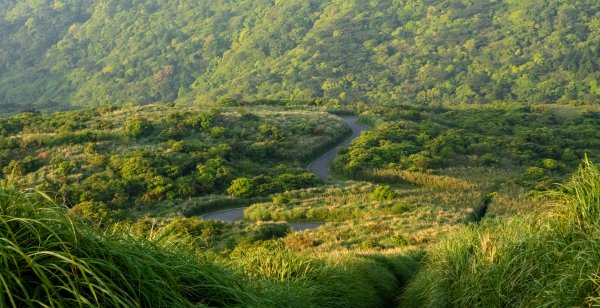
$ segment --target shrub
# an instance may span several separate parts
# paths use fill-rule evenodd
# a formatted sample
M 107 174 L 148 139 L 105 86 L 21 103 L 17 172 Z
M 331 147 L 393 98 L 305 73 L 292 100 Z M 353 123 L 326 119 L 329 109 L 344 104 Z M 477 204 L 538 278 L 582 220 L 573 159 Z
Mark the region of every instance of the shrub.
M 247 178 L 238 178 L 233 180 L 227 191 L 229 194 L 235 197 L 241 197 L 246 198 L 254 196 L 254 180 Z
M 376 186 L 373 192 L 369 195 L 369 199 L 375 201 L 389 201 L 393 200 L 395 196 L 395 192 L 391 190 L 389 185 L 380 185 Z
M 129 136 L 136 138 L 142 137 L 150 134 L 152 130 L 152 125 L 147 120 L 143 119 L 134 119 L 126 122 L 124 127 L 125 133 Z

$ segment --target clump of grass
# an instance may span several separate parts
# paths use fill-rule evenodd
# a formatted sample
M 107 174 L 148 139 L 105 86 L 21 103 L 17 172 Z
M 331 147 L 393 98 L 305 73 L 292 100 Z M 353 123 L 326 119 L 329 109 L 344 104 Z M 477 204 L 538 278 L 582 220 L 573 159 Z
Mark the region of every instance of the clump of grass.
M 32 192 L 19 192 L 9 188 L 0 189 L 0 306 L 56 306 L 60 307 L 105 306 L 111 307 L 154 306 L 178 307 L 196 305 L 222 306 L 233 305 L 251 305 L 255 303 L 254 298 L 241 286 L 239 277 L 228 271 L 196 256 L 185 241 L 176 241 L 170 236 L 159 236 L 152 240 L 129 237 L 125 235 L 101 233 L 78 220 L 67 215 L 64 210 L 39 194 Z
M 568 183 L 552 194 L 558 202 L 552 211 L 546 210 L 525 216 L 519 216 L 506 220 L 486 221 L 480 226 L 466 226 L 447 239 L 439 243 L 428 252 L 426 265 L 401 297 L 401 305 L 434 307 L 447 305 L 491 307 L 508 306 L 554 306 L 559 307 L 600 305 L 600 270 L 597 266 L 600 262 L 600 173 L 597 166 L 586 160 Z
M 434 187 L 452 189 L 474 189 L 476 186 L 465 180 L 446 176 L 435 175 L 417 172 L 393 169 L 367 169 L 351 176 L 357 179 L 378 183 L 401 184 L 411 184 L 420 185 L 428 187 Z
M 591 163 L 586 156 L 582 166 L 576 172 L 570 182 L 562 186 L 562 191 L 554 195 L 558 196 L 567 206 L 558 208 L 558 212 L 566 215 L 568 220 L 582 230 L 587 230 L 600 228 L 600 171 L 596 165 Z
M 269 295 L 275 306 L 304 307 L 379 307 L 388 306 L 394 302 L 396 293 L 411 274 L 410 268 L 416 266 L 416 257 L 403 251 L 388 255 L 373 253 L 362 254 L 350 252 L 344 252 L 314 255 L 309 255 L 287 249 L 280 241 L 270 241 L 257 246 L 237 247 L 228 262 L 232 267 L 255 279 Z

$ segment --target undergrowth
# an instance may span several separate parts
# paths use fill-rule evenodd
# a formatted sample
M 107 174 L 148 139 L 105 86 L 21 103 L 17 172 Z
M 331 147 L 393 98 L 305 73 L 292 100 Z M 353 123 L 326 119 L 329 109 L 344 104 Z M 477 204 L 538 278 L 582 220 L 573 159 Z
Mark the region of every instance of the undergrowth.
M 239 246 L 230 253 L 217 254 L 199 250 L 198 238 L 179 229 L 153 227 L 149 234 L 136 233 L 134 227 L 121 224 L 101 230 L 88 222 L 76 217 L 42 193 L 31 191 L 19 191 L 4 184 L 0 189 L 0 307 L 42 306 L 47 307 L 231 307 L 379 307 L 393 304 L 398 291 L 412 276 L 419 257 L 409 250 L 384 253 L 336 253 L 311 255 L 289 249 L 280 241 L 274 240 Z
M 573 306 L 594 306 L 600 304 L 600 204 L 600 172 L 597 166 L 586 160 L 583 165 L 573 176 L 571 180 L 549 196 L 554 200 L 555 206 L 550 210 L 540 210 L 534 214 L 503 220 L 488 221 L 479 226 L 467 226 L 433 247 L 428 253 L 426 264 L 401 297 L 401 306 L 422 306 L 433 307 L 456 306 L 481 307 L 534 306 L 568 307 Z
M 70 217 L 59 207 L 35 192 L 20 192 L 10 189 L 1 189 L 0 194 L 0 292 L 0 306 L 52 306 L 56 307 L 99 306 L 129 307 L 134 306 L 167 306 L 171 307 L 197 305 L 204 306 L 250 305 L 256 302 L 255 298 L 246 292 L 233 272 L 222 269 L 188 251 L 186 240 L 176 240 L 167 236 L 148 240 L 120 234 L 103 234 L 74 218 Z

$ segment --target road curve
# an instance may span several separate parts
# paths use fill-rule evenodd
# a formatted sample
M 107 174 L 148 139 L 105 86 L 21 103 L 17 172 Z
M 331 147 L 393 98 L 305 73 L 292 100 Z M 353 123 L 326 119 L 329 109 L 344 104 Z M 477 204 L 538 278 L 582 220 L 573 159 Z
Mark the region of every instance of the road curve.
M 318 158 L 309 165 L 308 168 L 311 172 L 315 173 L 316 176 L 322 180 L 327 180 L 330 176 L 330 168 L 334 159 L 337 155 L 340 147 L 346 147 L 364 131 L 368 130 L 368 128 L 358 123 L 358 117 L 354 116 L 341 116 L 342 120 L 353 130 L 353 134 L 346 140 Z
M 358 117 L 354 116 L 342 116 L 341 119 L 353 130 L 353 134 L 347 139 L 324 154 L 312 162 L 308 167 L 309 170 L 314 173 L 319 178 L 326 181 L 330 176 L 330 168 L 334 158 L 339 153 L 339 148 L 347 146 L 364 131 L 368 130 L 368 128 L 358 123 Z M 233 222 L 241 220 L 244 218 L 244 208 L 235 208 L 237 209 L 224 210 L 204 215 L 202 218 L 206 220 L 216 220 L 228 222 Z M 290 222 L 289 224 L 294 230 L 299 231 L 309 229 L 319 228 L 324 223 L 294 223 Z
M 205 220 L 215 220 L 229 222 L 233 222 L 241 220 L 244 218 L 244 213 L 245 207 L 241 208 L 238 208 L 234 209 L 224 210 L 207 214 L 201 217 Z

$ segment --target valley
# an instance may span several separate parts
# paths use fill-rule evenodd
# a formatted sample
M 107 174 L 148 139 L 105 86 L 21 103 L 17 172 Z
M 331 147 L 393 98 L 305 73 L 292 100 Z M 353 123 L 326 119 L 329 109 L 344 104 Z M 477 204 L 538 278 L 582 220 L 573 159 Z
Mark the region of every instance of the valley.
M 478 0 L 241 0 L 237 1 L 77 0 L 0 0 L 0 307 L 589 307 L 600 305 L 600 1 Z

